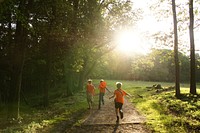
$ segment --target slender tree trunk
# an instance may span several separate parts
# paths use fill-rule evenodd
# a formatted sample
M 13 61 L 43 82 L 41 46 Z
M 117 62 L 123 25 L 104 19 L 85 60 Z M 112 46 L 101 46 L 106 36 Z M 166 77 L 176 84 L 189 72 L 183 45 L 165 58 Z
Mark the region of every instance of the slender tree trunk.
M 17 22 L 16 37 L 16 44 L 13 55 L 12 60 L 12 67 L 11 82 L 11 86 L 9 92 L 9 108 L 7 109 L 11 110 L 7 112 L 9 112 L 9 116 L 7 117 L 11 118 L 9 117 L 19 118 L 19 113 L 20 97 L 21 85 L 22 79 L 22 75 L 24 63 L 25 49 L 26 45 L 25 47 L 26 42 L 25 39 L 26 38 L 24 32 L 25 32 L 23 27 L 22 26 L 21 22 Z
M 52 3 L 51 7 L 52 5 L 51 9 L 52 7 L 52 12 L 51 16 L 48 17 L 51 17 L 49 26 L 48 31 L 48 33 L 46 37 L 47 37 L 46 40 L 46 63 L 47 61 L 46 66 L 46 75 L 45 86 L 43 92 L 43 105 L 44 107 L 48 107 L 49 105 L 49 89 L 51 88 L 52 80 L 53 76 L 52 78 L 53 66 L 53 54 L 54 52 L 53 53 L 54 38 L 53 40 L 54 27 L 56 27 L 56 5 L 53 5 Z M 54 2 L 56 3 L 55 0 Z
M 18 20 L 16 24 L 15 40 L 15 44 L 12 55 L 12 64 L 11 81 L 11 85 L 9 90 L 8 103 L 8 118 L 14 118 L 19 119 L 20 117 L 20 95 L 21 89 L 22 75 L 25 57 L 25 53 L 27 40 L 27 29 L 22 25 L 26 24 L 21 22 L 23 21 L 19 20 Z M 17 9 L 25 16 L 23 17 L 28 17 L 28 8 L 26 8 L 26 0 L 21 0 L 19 4 L 19 8 Z
M 86 69 L 88 61 L 88 58 L 87 57 L 83 59 L 84 61 L 84 63 L 82 67 L 82 70 L 79 76 L 78 89 L 81 90 L 83 89 L 84 81 L 86 77 L 85 74 L 86 76 L 86 70 L 88 69 Z
M 179 97 L 180 95 L 180 69 L 179 65 L 178 50 L 178 39 L 177 26 L 177 22 L 176 11 L 176 7 L 175 0 L 172 0 L 172 7 L 173 15 L 174 31 L 174 51 L 175 67 L 175 85 L 176 93 L 176 97 Z
M 72 10 L 73 8 L 72 14 L 71 12 L 67 15 L 71 16 L 71 19 L 68 21 L 70 21 L 69 32 L 70 37 L 68 38 L 68 42 L 70 46 L 70 47 L 74 45 L 76 42 L 78 37 L 77 36 L 77 16 L 78 12 L 79 0 L 69 0 L 69 5 L 72 5 Z M 66 66 L 67 70 L 66 75 L 67 79 L 66 83 L 67 81 L 66 91 L 68 96 L 73 95 L 73 93 L 72 89 L 74 89 L 75 88 L 73 78 L 74 74 L 71 67 L 71 62 L 70 60 Z M 79 89 L 79 84 L 78 87 Z
M 79 76 L 78 89 L 78 90 L 82 90 L 84 85 L 85 75 L 84 77 L 85 73 L 86 72 L 81 72 Z
M 66 75 L 67 75 L 67 79 L 66 77 L 67 81 L 66 80 L 67 84 L 67 87 L 66 85 L 67 91 L 66 89 L 67 93 L 67 96 L 72 96 L 73 95 L 72 88 L 74 88 L 73 83 L 74 82 L 73 79 L 73 72 L 70 70 L 69 69 Z
M 194 32 L 193 30 L 194 26 L 194 22 L 193 7 L 193 0 L 190 0 L 189 3 L 189 9 L 190 23 L 189 27 L 190 41 L 190 93 L 192 94 L 196 94 L 196 78 L 195 71 L 196 73 L 195 57 L 195 52 L 194 37 Z
M 97 61 L 96 59 L 93 63 L 92 61 L 92 64 L 88 66 L 87 63 L 88 65 L 88 59 L 86 58 L 85 57 L 84 62 L 83 69 L 79 76 L 78 89 L 81 90 L 82 90 L 82 89 L 84 85 L 84 79 L 85 81 L 87 77 L 88 79 L 88 76 L 94 68 L 97 62 Z
M 43 105 L 44 107 L 48 107 L 49 105 L 49 99 L 48 101 L 49 97 L 49 90 L 51 82 L 51 59 L 48 58 L 50 57 L 47 57 L 47 64 L 45 78 L 45 84 L 43 90 Z M 50 51 L 49 49 L 51 48 L 49 47 L 48 46 L 48 51 Z M 48 54 L 47 54 L 47 56 L 51 56 Z M 51 52 L 47 52 L 49 53 Z

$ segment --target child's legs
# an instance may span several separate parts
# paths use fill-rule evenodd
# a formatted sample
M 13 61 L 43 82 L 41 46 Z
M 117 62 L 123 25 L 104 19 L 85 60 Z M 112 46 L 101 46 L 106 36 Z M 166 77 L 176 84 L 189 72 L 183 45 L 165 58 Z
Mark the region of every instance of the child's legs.
M 119 105 L 119 111 L 122 110 L 123 104 L 121 102 Z
M 102 102 L 104 105 L 104 93 L 102 93 Z
M 101 91 L 99 94 L 99 110 L 101 107 L 102 95 Z
M 123 113 L 122 108 L 123 104 L 121 102 L 119 106 L 119 111 L 121 119 L 123 119 Z
M 90 104 L 92 108 L 93 102 L 93 96 L 92 94 L 90 101 Z
M 115 109 L 116 113 L 116 116 L 118 116 L 119 111 L 123 109 L 122 108 L 123 104 L 118 102 L 115 102 L 115 107 L 116 111 Z
M 87 100 L 89 107 L 90 109 L 93 101 L 93 96 L 89 94 L 87 96 Z
M 87 102 L 89 105 L 90 99 L 88 93 L 87 96 Z
M 99 95 L 99 103 L 100 105 L 103 100 L 103 93 L 100 92 Z
M 118 115 L 119 109 L 117 108 L 115 109 L 116 115 L 117 117 Z
M 120 103 L 119 102 L 115 102 L 115 108 L 116 116 L 118 116 L 119 109 L 120 107 Z

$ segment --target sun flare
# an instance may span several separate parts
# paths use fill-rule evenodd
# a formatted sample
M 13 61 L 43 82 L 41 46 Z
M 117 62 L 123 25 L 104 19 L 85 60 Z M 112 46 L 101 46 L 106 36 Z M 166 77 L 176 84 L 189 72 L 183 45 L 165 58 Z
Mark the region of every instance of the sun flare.
M 140 54 L 144 54 L 145 52 L 145 51 L 142 45 L 141 46 L 142 39 L 141 41 L 141 37 L 138 37 L 140 36 L 131 31 L 122 31 L 124 32 L 120 32 L 117 36 L 116 41 L 117 39 L 117 50 L 118 50 L 127 54 L 136 54 L 136 53 Z

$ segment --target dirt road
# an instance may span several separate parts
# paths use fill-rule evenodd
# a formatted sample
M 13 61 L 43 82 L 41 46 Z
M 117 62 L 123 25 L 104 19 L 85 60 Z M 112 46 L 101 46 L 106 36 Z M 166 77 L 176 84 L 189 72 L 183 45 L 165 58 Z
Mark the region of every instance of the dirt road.
M 129 101 L 125 99 L 125 103 L 123 106 L 124 118 L 122 119 L 120 119 L 119 123 L 116 123 L 116 117 L 115 112 L 114 103 L 113 99 L 108 99 L 108 97 L 106 94 L 104 97 L 105 101 L 105 105 L 102 105 L 101 110 L 100 108 L 99 110 L 97 105 L 92 108 L 93 109 L 88 110 L 89 112 L 82 125 L 73 127 L 72 128 L 65 131 L 67 133 L 150 133 L 150 132 L 145 126 L 145 118 L 139 114 L 133 106 Z

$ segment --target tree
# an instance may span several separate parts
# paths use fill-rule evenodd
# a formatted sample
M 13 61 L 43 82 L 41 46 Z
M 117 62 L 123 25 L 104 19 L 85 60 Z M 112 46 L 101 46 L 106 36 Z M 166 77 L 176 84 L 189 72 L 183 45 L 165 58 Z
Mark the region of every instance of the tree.
M 197 82 L 200 82 L 200 55 L 197 53 L 195 57 L 196 61 L 197 70 L 196 73 L 196 78 Z
M 119 1 L 99 1 L 92 0 L 88 1 L 83 1 L 78 5 L 77 10 L 78 12 L 76 16 L 77 30 L 76 40 L 72 42 L 72 47 L 73 51 L 69 51 L 70 54 L 67 54 L 67 60 L 71 63 L 66 64 L 68 70 L 75 74 L 75 73 L 79 75 L 77 89 L 83 89 L 83 84 L 86 78 L 88 78 L 98 62 L 101 58 L 103 56 L 107 53 L 111 51 L 115 47 L 111 40 L 112 40 L 113 34 L 117 28 L 128 23 L 132 23 L 131 18 L 135 15 L 133 15 L 130 7 L 130 2 L 126 1 L 121 2 Z M 71 62 L 70 59 L 74 59 Z
M 8 12 L 8 15 L 10 15 L 10 19 L 9 21 L 4 23 L 4 28 L 8 27 L 5 25 L 8 25 L 10 31 L 8 32 L 7 37 L 9 37 L 9 41 L 7 42 L 10 42 L 8 47 L 6 47 L 11 51 L 6 54 L 9 58 L 10 60 L 10 76 L 9 74 L 10 82 L 10 86 L 8 89 L 8 95 L 7 99 L 8 103 L 7 102 L 8 110 L 8 118 L 14 118 L 19 119 L 20 117 L 20 97 L 22 81 L 23 68 L 24 66 L 25 52 L 27 47 L 28 39 L 28 26 L 29 10 L 31 6 L 32 2 L 32 0 L 22 0 L 18 1 L 5 1 L 2 6 L 6 6 L 7 5 L 11 8 L 4 8 L 3 12 L 2 13 Z M 17 15 L 16 16 L 16 17 L 13 16 Z M 15 27 L 12 26 L 15 25 Z M 12 37 L 10 36 L 13 35 Z
M 194 26 L 194 21 L 193 6 L 193 0 L 189 0 L 189 9 L 190 23 L 189 27 L 190 43 L 190 93 L 192 94 L 196 94 L 196 72 L 195 57 L 195 52 L 194 37 L 194 30 L 193 32 Z
M 172 0 L 172 7 L 173 15 L 174 31 L 174 52 L 175 68 L 175 85 L 176 93 L 176 97 L 179 97 L 180 95 L 180 69 L 179 65 L 178 50 L 178 37 L 177 28 L 177 24 L 176 9 L 176 5 L 175 0 Z
M 175 73 L 174 75 L 175 68 L 174 55 L 174 51 L 165 49 L 152 49 L 152 52 L 146 55 L 141 55 L 137 57 L 132 58 L 131 68 L 131 79 L 137 80 L 154 81 L 164 81 L 171 82 L 175 80 Z M 180 68 L 181 66 L 180 73 L 181 77 L 180 80 L 184 82 L 188 81 L 189 77 L 188 73 L 187 73 L 189 70 L 189 60 L 187 56 L 179 52 L 178 54 L 180 58 Z M 122 62 L 123 60 L 121 61 L 119 57 L 117 61 Z M 112 65 L 113 64 L 108 64 L 108 66 Z

